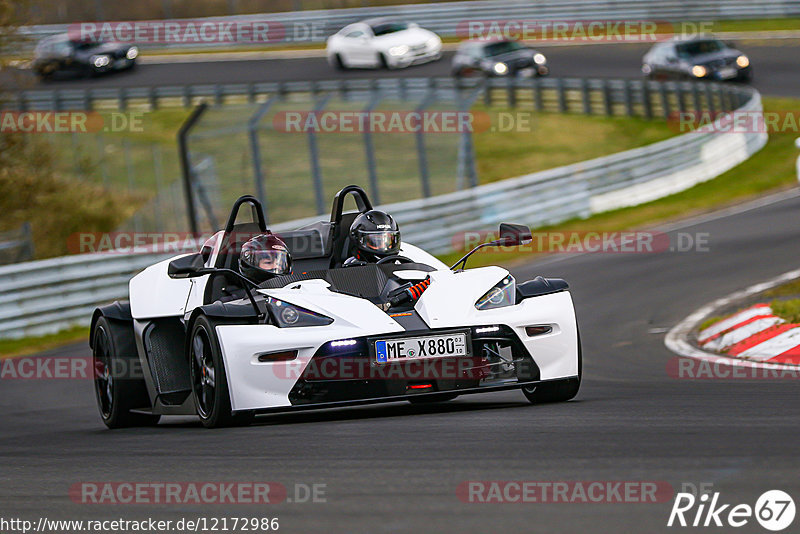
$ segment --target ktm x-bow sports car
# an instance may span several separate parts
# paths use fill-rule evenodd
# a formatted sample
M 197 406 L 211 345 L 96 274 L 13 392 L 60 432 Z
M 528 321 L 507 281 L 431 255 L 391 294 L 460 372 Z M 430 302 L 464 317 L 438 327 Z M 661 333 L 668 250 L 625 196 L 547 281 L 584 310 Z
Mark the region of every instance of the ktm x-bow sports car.
M 252 196 L 241 197 L 234 205 L 225 229 L 215 234 L 197 252 L 162 261 L 143 270 L 129 282 L 129 299 L 95 309 L 91 324 L 90 345 L 93 351 L 97 400 L 104 423 L 110 428 L 155 424 L 162 415 L 197 415 L 206 427 L 248 424 L 256 414 L 394 401 L 418 403 L 446 401 L 462 395 L 520 388 L 532 403 L 566 401 L 577 395 L 581 380 L 581 347 L 572 298 L 564 280 L 539 277 L 520 283 L 503 267 L 465 268 L 469 254 L 450 268 L 424 250 L 403 241 L 399 252 L 375 262 L 343 267 L 351 249 L 349 228 L 356 216 L 373 208 L 363 189 L 349 185 L 335 195 L 331 218 L 294 231 L 278 233 L 292 255 L 292 271 L 257 284 L 239 272 L 239 256 L 244 242 L 267 231 L 261 204 Z M 532 240 L 526 226 L 502 224 L 499 238 L 473 250 L 489 246 L 516 246 Z M 237 222 L 241 206 L 250 206 L 253 222 Z M 343 213 L 344 200 L 352 194 L 358 211 Z

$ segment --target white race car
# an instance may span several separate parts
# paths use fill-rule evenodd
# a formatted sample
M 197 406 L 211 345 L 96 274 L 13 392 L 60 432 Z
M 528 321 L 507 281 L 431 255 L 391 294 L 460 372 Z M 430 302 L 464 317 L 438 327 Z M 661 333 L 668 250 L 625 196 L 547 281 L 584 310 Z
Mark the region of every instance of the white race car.
M 415 24 L 380 18 L 367 20 L 349 25 L 327 39 L 326 49 L 328 61 L 332 66 L 340 69 L 355 68 L 401 68 L 440 59 L 442 52 L 442 40 L 434 33 Z
M 404 242 L 398 255 L 385 257 L 376 264 L 341 267 L 349 252 L 349 227 L 355 216 L 373 208 L 366 194 L 358 186 L 348 186 L 335 195 L 331 219 L 280 235 L 293 255 L 293 272 L 256 284 L 238 272 L 238 257 L 243 243 L 267 230 L 259 201 L 247 195 L 236 201 L 225 229 L 209 239 L 198 253 L 182 255 L 147 267 L 130 281 L 130 299 L 95 309 L 91 324 L 90 345 L 93 351 L 97 400 L 102 419 L 109 428 L 156 424 L 162 415 L 198 415 L 205 426 L 215 427 L 249 423 L 255 414 L 393 401 L 429 402 L 446 401 L 460 395 L 519 388 L 532 403 L 566 401 L 577 395 L 581 380 L 581 347 L 571 295 L 564 280 L 541 277 L 520 284 L 501 267 L 466 268 L 469 253 L 451 268 L 421 249 Z M 503 224 L 499 239 L 476 247 L 520 245 L 532 238 L 526 226 Z M 250 205 L 255 222 L 237 223 L 240 206 Z M 346 196 L 353 195 L 359 211 L 342 213 Z

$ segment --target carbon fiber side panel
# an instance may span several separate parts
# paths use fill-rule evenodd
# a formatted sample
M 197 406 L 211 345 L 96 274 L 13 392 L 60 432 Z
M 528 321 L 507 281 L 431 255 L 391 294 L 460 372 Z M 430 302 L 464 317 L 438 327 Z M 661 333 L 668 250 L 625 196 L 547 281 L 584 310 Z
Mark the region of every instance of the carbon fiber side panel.
M 147 328 L 144 338 L 148 360 L 155 382 L 156 387 L 159 394 L 165 394 L 191 390 L 189 365 L 184 353 L 185 332 L 182 323 L 177 319 L 171 318 L 167 319 L 154 321 L 151 326 Z

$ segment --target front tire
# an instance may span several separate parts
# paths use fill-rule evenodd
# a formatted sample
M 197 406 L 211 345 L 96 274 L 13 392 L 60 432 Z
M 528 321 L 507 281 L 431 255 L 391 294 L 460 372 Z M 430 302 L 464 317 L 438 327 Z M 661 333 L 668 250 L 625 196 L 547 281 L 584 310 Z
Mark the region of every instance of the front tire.
M 144 380 L 138 376 L 141 372 L 141 366 L 139 361 L 132 329 L 130 325 L 101 316 L 95 324 L 92 342 L 93 356 L 94 385 L 99 410 L 104 424 L 111 429 L 141 426 L 151 426 L 158 423 L 160 416 L 140 413 L 132 413 L 131 410 L 150 407 L 150 401 Z
M 337 70 L 343 71 L 347 69 L 347 67 L 344 62 L 341 55 L 338 52 L 334 57 L 334 65 Z
M 253 420 L 255 415 L 251 412 L 243 412 L 234 414 L 232 411 L 226 373 L 214 325 L 206 316 L 200 316 L 193 324 L 190 340 L 189 352 L 192 388 L 198 415 L 203 425 L 208 428 L 213 428 L 249 425 Z
M 538 385 L 522 388 L 522 392 L 531 403 L 536 404 L 552 403 L 569 401 L 575 397 L 580 389 L 582 374 L 582 346 L 579 332 L 577 337 L 578 353 L 578 373 L 577 377 L 553 381 Z

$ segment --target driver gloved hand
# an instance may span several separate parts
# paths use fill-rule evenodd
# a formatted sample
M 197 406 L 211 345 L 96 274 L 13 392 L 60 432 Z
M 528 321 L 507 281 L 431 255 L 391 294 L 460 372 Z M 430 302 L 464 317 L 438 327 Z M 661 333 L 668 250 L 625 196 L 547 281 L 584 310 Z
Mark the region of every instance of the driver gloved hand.
M 367 265 L 367 262 L 363 260 L 359 259 L 355 257 L 351 257 L 346 260 L 345 261 L 342 266 L 344 267 L 357 266 L 362 266 Z

